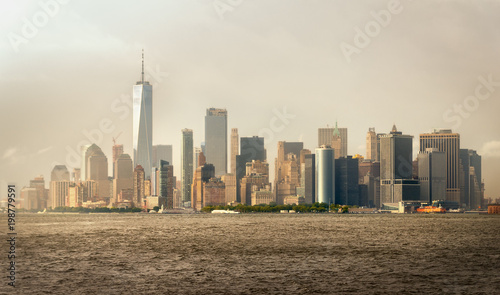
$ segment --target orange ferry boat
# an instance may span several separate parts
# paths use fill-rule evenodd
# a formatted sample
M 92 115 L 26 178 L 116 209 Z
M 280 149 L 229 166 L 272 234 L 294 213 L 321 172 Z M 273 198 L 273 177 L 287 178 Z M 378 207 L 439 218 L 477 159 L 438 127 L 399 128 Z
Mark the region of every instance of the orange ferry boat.
M 446 211 L 445 209 L 441 207 L 431 206 L 424 206 L 426 207 L 417 208 L 416 212 L 417 211 L 419 213 L 446 213 Z

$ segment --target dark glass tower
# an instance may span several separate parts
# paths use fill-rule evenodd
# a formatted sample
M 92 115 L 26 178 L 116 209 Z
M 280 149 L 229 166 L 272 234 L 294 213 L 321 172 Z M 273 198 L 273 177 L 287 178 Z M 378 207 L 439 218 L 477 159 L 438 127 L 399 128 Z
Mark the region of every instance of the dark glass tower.
M 182 150 L 181 159 L 181 171 L 182 195 L 182 202 L 189 202 L 191 199 L 191 189 L 193 178 L 193 131 L 190 129 L 182 129 L 182 143 L 181 152 Z

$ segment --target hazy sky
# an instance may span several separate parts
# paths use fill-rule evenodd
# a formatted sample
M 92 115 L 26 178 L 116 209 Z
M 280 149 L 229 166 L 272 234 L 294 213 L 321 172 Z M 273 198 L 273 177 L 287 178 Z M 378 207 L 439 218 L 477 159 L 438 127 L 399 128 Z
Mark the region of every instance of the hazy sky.
M 204 140 L 204 115 L 207 107 L 219 107 L 228 109 L 228 128 L 239 128 L 240 136 L 265 135 L 269 165 L 273 168 L 278 140 L 304 141 L 306 148 L 315 149 L 317 142 L 317 128 L 336 124 L 349 129 L 349 154 L 365 154 L 365 137 L 369 127 L 375 127 L 377 132 L 389 132 L 394 122 L 400 131 L 414 136 L 414 155 L 418 148 L 418 135 L 436 128 L 451 128 L 461 134 L 461 147 L 477 150 L 483 157 L 483 175 L 487 197 L 500 197 L 500 119 L 498 115 L 500 104 L 500 1 L 410 1 L 244 0 L 110 1 L 0 0 L 0 74 L 1 102 L 0 179 L 2 183 L 1 196 L 5 195 L 5 182 L 16 182 L 21 187 L 41 173 L 48 182 L 52 166 L 57 163 L 73 166 L 75 153 L 89 134 L 111 159 L 112 138 L 121 133 L 117 142 L 124 144 L 126 152 L 131 153 L 132 135 L 131 95 L 133 85 L 140 79 L 141 49 L 145 48 L 147 77 L 153 85 L 154 144 L 173 144 L 175 173 L 179 179 L 181 128 L 193 128 L 196 147 Z M 284 110 L 289 116 L 280 117 Z

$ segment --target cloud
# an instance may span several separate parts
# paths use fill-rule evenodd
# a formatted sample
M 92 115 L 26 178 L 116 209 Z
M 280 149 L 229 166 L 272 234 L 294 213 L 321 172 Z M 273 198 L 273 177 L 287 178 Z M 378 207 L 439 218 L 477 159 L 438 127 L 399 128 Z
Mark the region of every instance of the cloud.
M 35 154 L 39 155 L 44 153 L 52 149 L 53 147 L 54 146 L 50 146 L 48 147 L 40 150 Z
M 491 141 L 484 143 L 483 146 L 480 151 L 481 151 L 480 154 L 485 157 L 492 158 L 500 158 L 500 141 Z
M 15 148 L 11 148 L 7 149 L 3 155 L 3 157 L 1 158 L 6 159 L 12 157 L 17 151 L 17 149 Z

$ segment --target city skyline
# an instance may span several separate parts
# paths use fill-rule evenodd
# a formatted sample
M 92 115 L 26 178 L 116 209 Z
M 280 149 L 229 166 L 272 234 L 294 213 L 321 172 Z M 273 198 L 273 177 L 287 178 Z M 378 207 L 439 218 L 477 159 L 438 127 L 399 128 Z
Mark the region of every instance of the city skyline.
M 132 155 L 132 115 L 130 86 L 138 80 L 140 67 L 139 52 L 144 47 L 146 56 L 145 74 L 155 88 L 153 115 L 153 144 L 173 144 L 175 176 L 180 177 L 180 130 L 188 128 L 194 131 L 194 146 L 198 147 L 204 136 L 203 115 L 209 107 L 228 109 L 228 128 L 238 128 L 240 138 L 265 134 L 271 176 L 278 141 L 302 141 L 306 149 L 315 150 L 317 128 L 335 125 L 349 128 L 349 155 L 365 154 L 365 134 L 371 126 L 385 134 L 394 123 L 407 134 L 413 135 L 413 159 L 418 149 L 417 135 L 438 128 L 450 128 L 461 135 L 461 147 L 477 151 L 483 158 L 483 176 L 486 196 L 494 198 L 500 196 L 500 185 L 493 181 L 500 172 L 500 142 L 497 127 L 500 123 L 495 115 L 500 99 L 496 89 L 500 76 L 495 53 L 499 39 L 493 28 L 497 27 L 498 4 L 484 2 L 477 4 L 449 3 L 448 10 L 435 13 L 445 21 L 431 24 L 417 21 L 423 12 L 438 4 L 401 2 L 404 8 L 362 51 L 347 62 L 339 47 L 342 42 L 352 43 L 357 27 L 361 28 L 372 19 L 371 12 L 386 9 L 386 2 L 357 4 L 331 3 L 310 7 L 301 3 L 290 4 L 289 17 L 273 18 L 281 2 L 275 1 L 267 4 L 246 2 L 220 20 L 212 5 L 163 3 L 172 15 L 181 11 L 192 16 L 185 19 L 172 18 L 154 26 L 187 26 L 190 41 L 167 28 L 165 32 L 171 42 L 160 41 L 156 36 L 139 36 L 128 27 L 120 29 L 102 18 L 100 14 L 90 15 L 86 4 L 67 3 L 46 27 L 41 28 L 38 36 L 19 46 L 19 52 L 14 52 L 7 37 L 0 42 L 3 87 L 6 91 L 3 99 L 6 109 L 21 110 L 7 113 L 1 120 L 4 136 L 9 140 L 0 142 L 0 153 L 3 168 L 0 177 L 3 185 L 12 181 L 22 186 L 41 173 L 47 180 L 54 165 L 72 163 L 67 167 L 78 167 L 74 154 L 81 155 L 80 142 L 93 143 L 92 137 L 107 157 L 110 172 L 112 138 L 124 131 L 117 144 L 124 144 L 124 153 Z M 35 5 L 30 9 L 12 7 L 12 16 L 2 21 L 5 37 L 11 32 L 19 34 L 23 24 L 15 19 L 24 14 L 29 18 L 41 8 Z M 493 89 L 490 99 L 480 99 L 477 107 L 467 107 L 468 99 L 483 84 Z M 317 13 L 316 20 L 299 28 L 292 21 L 310 13 Z M 337 15 L 339 9 L 359 9 L 359 14 Z M 76 31 L 68 40 L 61 30 L 65 26 Z M 411 33 L 408 45 L 399 42 L 400 38 Z M 203 36 L 204 31 L 220 43 L 212 43 Z M 130 10 L 147 11 L 131 3 Z M 460 15 L 463 22 L 456 22 L 452 15 Z M 249 48 L 232 44 L 237 39 Z M 489 88 L 485 86 L 478 92 L 484 95 Z M 249 19 L 259 12 L 259 21 Z M 455 34 L 446 34 L 453 25 Z M 310 34 L 319 25 L 319 33 Z M 446 120 L 458 115 L 460 120 Z M 469 34 L 473 29 L 482 34 Z

